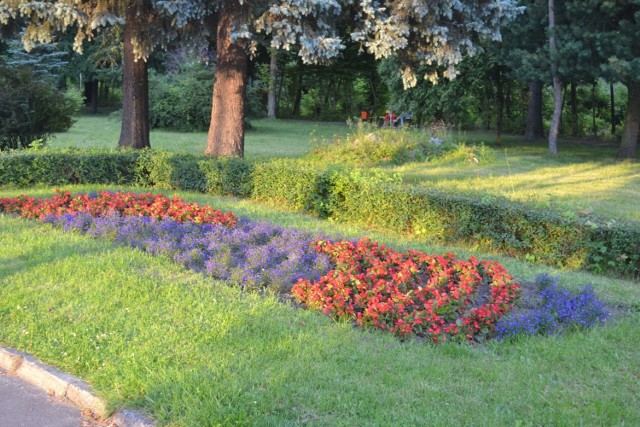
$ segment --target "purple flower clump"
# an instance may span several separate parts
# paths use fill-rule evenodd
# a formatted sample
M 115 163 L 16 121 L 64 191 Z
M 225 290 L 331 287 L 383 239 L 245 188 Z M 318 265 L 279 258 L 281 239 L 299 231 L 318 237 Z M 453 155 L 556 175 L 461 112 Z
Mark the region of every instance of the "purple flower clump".
M 539 302 L 531 307 L 526 313 L 515 316 L 509 315 L 502 318 L 496 325 L 496 332 L 499 339 L 505 339 L 512 338 L 520 334 L 529 335 L 561 333 L 566 330 L 575 329 L 584 329 L 605 321 L 608 313 L 603 304 L 597 298 L 590 284 L 586 284 L 580 292 L 573 293 L 558 286 L 559 278 L 553 278 L 546 274 L 537 275 L 535 282 L 539 290 Z
M 187 222 L 181 223 L 168 219 L 154 220 L 144 217 L 113 215 L 94 218 L 87 214 L 81 213 L 76 215 L 48 216 L 44 221 L 61 227 L 66 230 L 78 230 L 92 236 L 105 238 L 140 249 L 153 254 L 166 256 L 190 269 L 207 274 L 219 279 L 228 279 L 247 289 L 262 290 L 268 288 L 278 292 L 288 292 L 293 284 L 299 279 L 317 280 L 330 269 L 328 257 L 315 251 L 312 244 L 314 236 L 308 233 L 281 227 L 265 222 L 255 222 L 242 218 L 236 226 L 231 228 L 221 225 L 198 224 Z

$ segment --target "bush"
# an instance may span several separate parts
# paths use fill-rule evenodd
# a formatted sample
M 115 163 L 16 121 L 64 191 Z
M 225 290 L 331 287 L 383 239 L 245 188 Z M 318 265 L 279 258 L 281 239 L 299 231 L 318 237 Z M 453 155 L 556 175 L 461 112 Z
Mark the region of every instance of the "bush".
M 0 153 L 0 185 L 11 185 L 19 187 L 31 186 L 37 183 L 45 183 L 49 185 L 79 184 L 88 183 L 115 184 L 133 184 L 137 181 L 135 172 L 139 161 L 140 152 L 128 151 L 87 150 L 69 149 L 59 150 L 55 149 L 31 149 L 18 152 Z
M 28 68 L 11 68 L 0 64 L 0 150 L 29 148 L 34 141 L 48 139 L 51 133 L 67 131 L 73 123 L 73 115 L 79 111 L 82 103 L 82 99 L 79 93 L 73 90 L 65 92 L 58 89 L 53 82 L 44 78 L 39 78 Z
M 435 141 L 424 131 L 409 130 L 405 128 L 399 129 L 393 129 L 387 128 L 379 129 L 375 126 L 359 122 L 355 128 L 355 132 L 342 139 L 337 139 L 330 143 L 319 144 L 312 154 L 311 158 L 317 161 L 332 164 L 346 164 L 358 166 L 374 166 L 388 164 L 393 164 L 397 165 L 409 162 L 421 162 L 442 156 L 456 147 L 450 143 L 444 143 L 440 140 Z
M 183 67 L 175 73 L 165 75 L 150 73 L 149 78 L 149 96 L 150 106 L 149 119 L 150 127 L 178 131 L 206 131 L 209 126 L 211 116 L 213 81 L 214 70 L 203 65 L 197 64 Z

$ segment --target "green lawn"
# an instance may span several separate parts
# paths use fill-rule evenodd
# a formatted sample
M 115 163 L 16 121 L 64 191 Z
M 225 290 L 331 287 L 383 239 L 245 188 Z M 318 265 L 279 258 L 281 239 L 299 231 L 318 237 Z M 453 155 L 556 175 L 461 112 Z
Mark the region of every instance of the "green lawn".
M 518 279 L 527 280 L 542 272 L 558 273 L 563 284 L 573 288 L 592 282 L 597 293 L 610 304 L 625 306 L 629 311 L 603 327 L 562 337 L 539 337 L 478 347 L 463 345 L 433 345 L 412 340 L 403 343 L 383 333 L 357 330 L 347 324 L 334 322 L 320 314 L 296 309 L 270 296 L 241 293 L 232 285 L 213 281 L 141 252 L 12 217 L 0 217 L 0 343 L 24 350 L 89 381 L 114 406 L 139 407 L 149 412 L 163 424 L 192 426 L 215 425 L 275 425 L 639 425 L 640 385 L 640 290 L 635 282 L 594 276 L 583 272 L 560 271 L 490 254 L 475 255 L 501 260 Z M 364 234 L 363 230 L 272 209 L 258 204 L 197 194 L 181 194 L 189 199 L 283 225 L 355 237 Z M 395 247 L 440 252 L 458 248 L 439 247 L 376 233 L 372 237 Z M 41 188 L 27 193 L 50 196 L 52 189 Z M 1 190 L 0 196 L 16 195 L 17 190 Z M 90 186 L 68 188 L 73 191 L 90 190 Z
M 546 141 L 528 142 L 518 137 L 506 137 L 502 147 L 494 147 L 492 136 L 477 133 L 457 135 L 455 139 L 461 141 L 485 142 L 490 149 L 488 157 L 478 157 L 478 163 L 461 156 L 446 157 L 432 162 L 416 164 L 408 164 L 387 169 L 391 171 L 403 174 L 407 182 L 448 191 L 480 192 L 503 196 L 508 198 L 577 213 L 590 213 L 615 218 L 640 219 L 640 170 L 636 162 L 621 162 L 614 159 L 618 148 L 611 144 L 597 145 L 562 140 L 559 147 L 559 156 L 556 160 L 547 155 Z
M 264 119 L 250 121 L 254 129 L 246 132 L 245 153 L 248 158 L 279 157 L 299 157 L 307 153 L 315 140 L 332 140 L 335 135 L 345 135 L 348 131 L 346 124 L 324 123 L 304 121 L 273 121 Z M 120 121 L 109 116 L 103 115 L 94 116 L 90 115 L 80 115 L 71 130 L 57 134 L 50 145 L 54 147 L 105 148 L 115 148 L 119 139 Z M 207 136 L 206 132 L 198 132 L 192 133 L 155 130 L 150 133 L 150 143 L 153 148 L 160 148 L 170 151 L 202 155 L 205 149 Z

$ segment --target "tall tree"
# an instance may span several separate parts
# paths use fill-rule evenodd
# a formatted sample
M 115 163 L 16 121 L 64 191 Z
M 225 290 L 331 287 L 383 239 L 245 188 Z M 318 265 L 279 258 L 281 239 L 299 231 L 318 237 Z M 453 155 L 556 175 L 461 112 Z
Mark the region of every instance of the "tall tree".
M 550 52 L 551 56 L 551 69 L 553 85 L 554 99 L 554 107 L 550 130 L 549 131 L 549 155 L 557 157 L 558 153 L 557 146 L 557 139 L 559 132 L 562 109 L 562 87 L 558 67 L 557 58 L 558 48 L 557 49 L 556 29 L 555 0 L 548 0 L 549 41 Z
M 438 2 L 407 0 L 380 1 L 376 0 L 297 0 L 255 1 L 225 0 L 214 2 L 218 17 L 217 23 L 218 65 L 216 69 L 211 125 L 208 137 L 206 154 L 222 156 L 242 156 L 244 143 L 244 112 L 242 108 L 246 82 L 242 76 L 246 66 L 246 56 L 257 33 L 271 34 L 271 48 L 288 50 L 297 46 L 300 58 L 306 63 L 323 63 L 336 58 L 344 47 L 336 29 L 343 18 L 349 22 L 351 39 L 373 54 L 378 59 L 395 56 L 401 65 L 404 87 L 413 87 L 417 82 L 416 70 L 420 65 L 427 66 L 426 79 L 437 80 L 439 67 L 447 78 L 457 75 L 456 67 L 465 55 L 477 52 L 475 41 L 480 38 L 500 39 L 499 27 L 506 20 L 512 18 L 521 11 L 514 0 L 447 0 Z
M 148 92 L 146 59 L 156 46 L 166 46 L 168 42 L 181 36 L 190 37 L 195 23 L 203 24 L 206 10 L 201 3 L 187 0 L 175 0 L 169 1 L 153 0 L 5 0 L 0 5 L 0 25 L 9 25 L 17 19 L 24 19 L 25 25 L 22 39 L 26 50 L 31 49 L 36 43 L 48 43 L 57 35 L 69 28 L 77 28 L 73 47 L 81 53 L 84 39 L 94 37 L 96 30 L 115 25 L 124 25 L 123 38 L 124 47 L 123 62 L 123 119 L 118 147 L 142 148 L 149 147 L 148 116 Z

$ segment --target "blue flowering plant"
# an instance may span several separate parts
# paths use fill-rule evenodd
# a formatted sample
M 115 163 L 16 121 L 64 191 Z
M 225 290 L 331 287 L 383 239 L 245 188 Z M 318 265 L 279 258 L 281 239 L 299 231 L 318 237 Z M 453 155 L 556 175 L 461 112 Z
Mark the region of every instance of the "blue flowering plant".
M 604 322 L 609 314 L 603 303 L 598 300 L 590 284 L 586 284 L 584 288 L 577 292 L 572 292 L 559 286 L 559 279 L 543 274 L 536 276 L 534 284 L 535 293 L 524 301 L 526 305 L 523 309 L 515 310 L 510 314 L 502 318 L 496 325 L 496 334 L 499 340 L 513 338 L 519 335 L 557 334 L 570 330 L 585 329 Z

